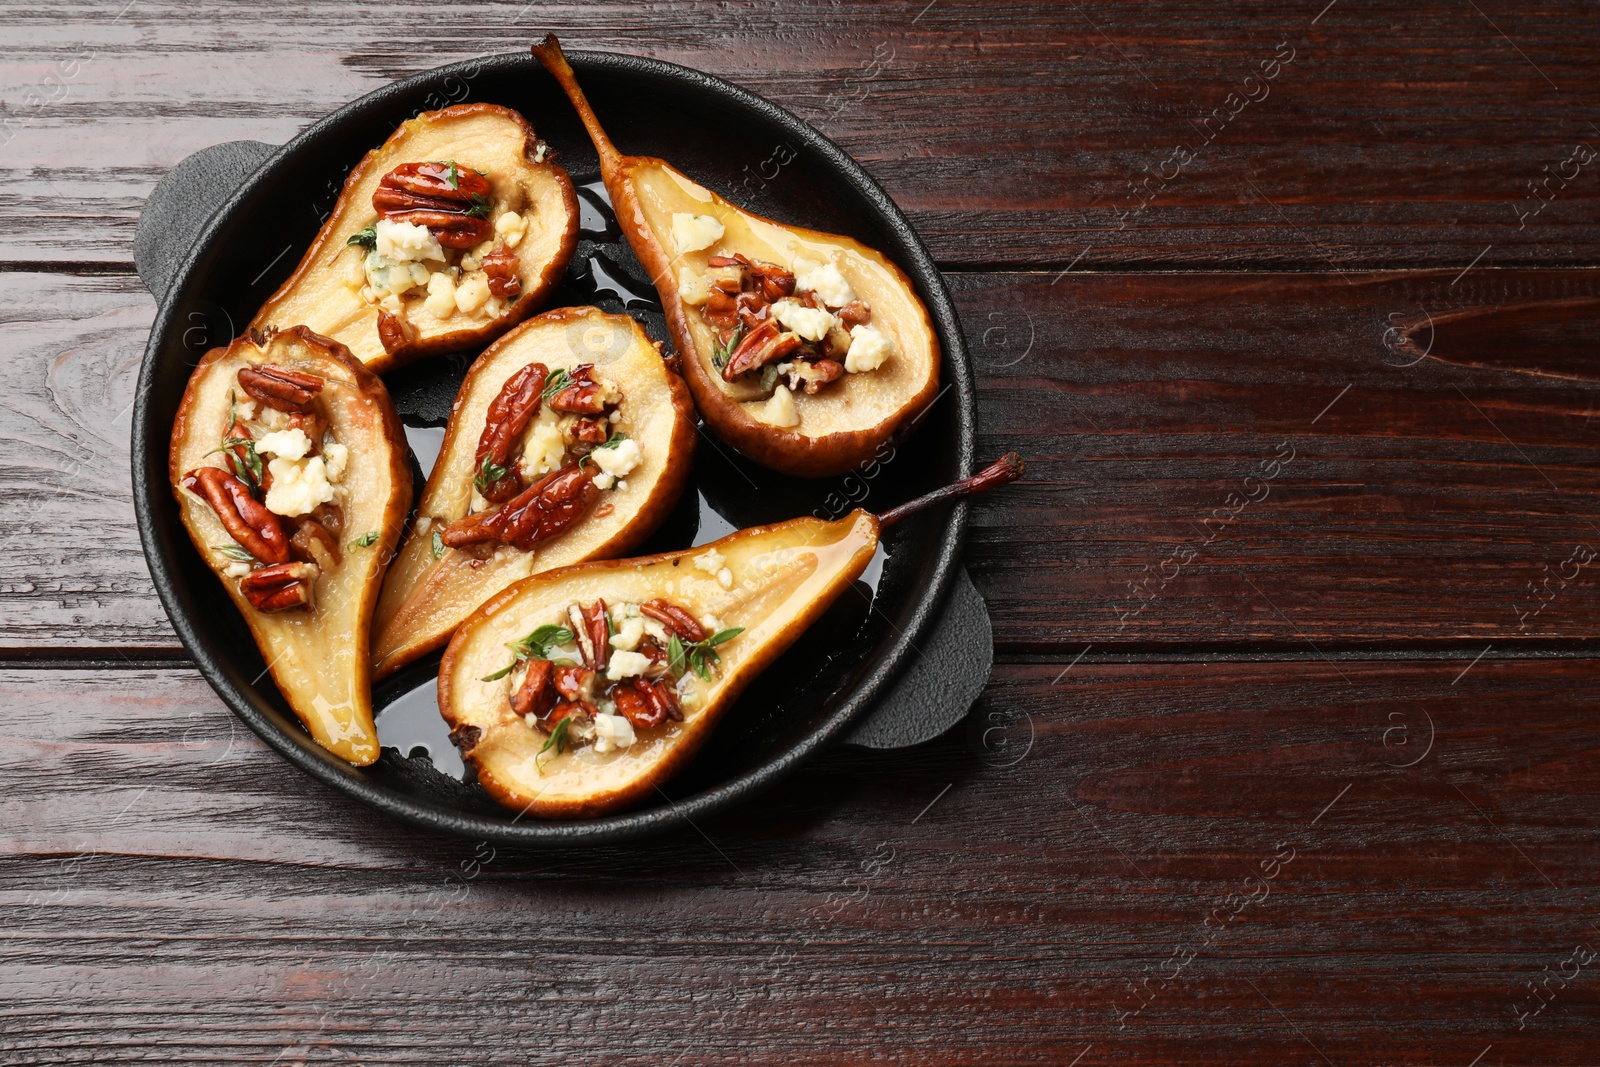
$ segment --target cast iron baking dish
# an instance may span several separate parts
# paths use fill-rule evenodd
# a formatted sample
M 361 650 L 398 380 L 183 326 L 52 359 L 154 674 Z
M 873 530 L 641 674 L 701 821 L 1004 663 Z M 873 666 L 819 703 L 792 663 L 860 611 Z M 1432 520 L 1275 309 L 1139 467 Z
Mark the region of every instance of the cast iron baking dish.
M 246 626 L 188 541 L 166 479 L 167 448 L 175 411 L 191 370 L 207 349 L 226 343 L 293 269 L 332 205 L 350 168 L 407 117 L 452 103 L 479 100 L 511 106 L 526 115 L 581 189 L 583 240 L 551 307 L 588 304 L 636 315 L 656 339 L 667 339 L 655 293 L 612 220 L 592 148 L 567 100 L 531 55 L 501 55 L 439 68 L 379 89 L 323 119 L 280 148 L 239 141 L 190 157 L 161 183 L 141 219 L 135 259 L 161 303 L 146 351 L 134 411 L 132 470 L 138 524 L 155 587 L 180 638 L 218 694 L 257 734 L 299 768 L 344 793 L 407 822 L 452 834 L 533 845 L 616 841 L 658 832 L 739 803 L 838 738 L 885 748 L 921 740 L 959 719 L 987 675 L 991 652 L 987 619 L 959 564 L 966 507 L 951 506 L 896 528 L 867 575 L 731 708 L 701 753 L 652 806 L 593 820 L 546 822 L 517 818 L 460 775 L 433 701 L 437 655 L 380 685 L 375 695 L 383 757 L 370 768 L 353 768 L 311 742 L 272 684 Z M 883 462 L 835 480 L 792 479 L 753 465 L 702 432 L 690 487 L 677 510 L 641 554 L 700 544 L 738 528 L 815 513 L 832 517 L 860 503 L 877 511 L 971 472 L 975 431 L 972 377 L 955 313 L 932 260 L 903 215 L 856 163 L 812 127 L 758 96 L 697 71 L 638 57 L 575 50 L 568 55 L 603 122 L 624 152 L 661 156 L 742 206 L 783 221 L 852 235 L 886 253 L 912 278 L 932 317 L 943 349 L 943 392 L 914 434 Z M 465 369 L 476 352 L 417 363 L 386 376 L 418 459 L 418 488 Z

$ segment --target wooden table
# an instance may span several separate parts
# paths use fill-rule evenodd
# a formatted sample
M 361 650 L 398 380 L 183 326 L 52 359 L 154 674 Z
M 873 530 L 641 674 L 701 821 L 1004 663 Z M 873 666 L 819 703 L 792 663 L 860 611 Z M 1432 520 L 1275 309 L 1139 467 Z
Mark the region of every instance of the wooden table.
M 1 175 L 0 624 L 3 663 L 0 1058 L 4 1062 L 790 1064 L 794 1063 L 1589 1064 L 1600 1062 L 1600 728 L 1596 727 L 1600 441 L 1600 158 L 1592 68 L 1600 21 L 1593 4 L 1472 0 L 1023 4 L 971 0 L 593 5 L 245 3 L 217 12 L 162 0 L 9 7 L 0 16 Z M 1030 478 L 977 504 L 967 559 L 994 619 L 998 666 L 966 727 L 908 753 L 833 752 L 741 812 L 649 845 L 541 855 L 429 836 L 368 812 L 295 772 L 232 718 L 187 661 L 151 591 L 128 503 L 128 405 L 154 307 L 130 265 L 135 217 L 153 184 L 186 153 L 226 139 L 281 141 L 344 101 L 402 75 L 475 54 L 519 49 L 546 27 L 576 46 L 638 52 L 717 72 L 794 110 L 856 155 L 910 214 L 948 272 L 979 371 L 982 453 L 1021 448 Z

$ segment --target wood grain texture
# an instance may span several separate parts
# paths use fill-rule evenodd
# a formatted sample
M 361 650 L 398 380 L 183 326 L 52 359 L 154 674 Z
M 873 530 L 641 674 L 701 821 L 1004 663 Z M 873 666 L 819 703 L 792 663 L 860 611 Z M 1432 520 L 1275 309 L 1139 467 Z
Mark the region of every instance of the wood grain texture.
M 1588 719 L 1595 665 L 1487 658 L 1453 686 L 1457 664 L 1190 662 L 1004 664 L 965 729 L 905 753 L 834 752 L 739 812 L 658 843 L 545 855 L 432 838 L 360 809 L 293 772 L 232 720 L 193 671 L 179 667 L 11 669 L 0 673 L 1 903 L 7 913 L 0 1027 L 6 1063 L 89 1062 L 97 1055 L 164 1062 L 559 1063 L 858 1063 L 873 1058 L 1012 1063 L 1082 1063 L 1469 1063 L 1491 1044 L 1480 1064 L 1593 1063 L 1600 1002 L 1593 964 L 1550 986 L 1542 1012 L 1526 985 L 1553 974 L 1578 945 L 1600 945 L 1592 918 L 1600 760 Z
M 1537 645 L 1588 648 L 1600 621 L 1600 582 L 1572 556 L 1578 545 L 1600 551 L 1600 530 L 1584 509 L 1600 485 L 1600 374 L 1575 354 L 1600 325 L 1600 272 L 1477 269 L 1456 281 L 1456 274 L 990 274 L 950 276 L 979 376 L 983 454 L 1019 448 L 1032 464 L 1026 481 L 976 502 L 967 561 L 990 605 L 998 645 L 1005 651 L 1075 654 L 1083 647 L 1242 646 L 1267 648 Z M 21 366 L 0 409 L 0 492 L 11 504 L 0 520 L 0 643 L 12 656 L 113 647 L 172 654 L 177 644 L 148 583 L 127 498 L 127 431 L 133 380 L 153 309 L 132 277 L 10 274 L 17 302 L 0 315 L 0 335 Z
M 1228 2 L 874 2 L 786 6 L 779 21 L 761 4 L 504 4 L 395 5 L 324 0 L 287 9 L 263 1 L 230 5 L 226 18 L 197 18 L 189 5 L 138 0 L 119 15 L 100 4 L 9 9 L 1 56 L 0 259 L 128 263 L 136 214 L 150 187 L 183 156 L 217 142 L 250 138 L 278 144 L 338 105 L 394 79 L 472 55 L 521 50 L 544 29 L 559 31 L 571 46 L 639 53 L 716 72 L 797 112 L 858 157 L 908 212 L 941 261 L 953 265 L 1079 264 L 1099 269 L 1140 265 L 1338 267 L 1440 266 L 1589 264 L 1600 259 L 1597 164 L 1561 166 L 1581 143 L 1600 150 L 1587 91 L 1598 17 L 1582 0 L 1523 5 L 1423 1 L 1404 8 L 1363 0 L 1243 8 Z

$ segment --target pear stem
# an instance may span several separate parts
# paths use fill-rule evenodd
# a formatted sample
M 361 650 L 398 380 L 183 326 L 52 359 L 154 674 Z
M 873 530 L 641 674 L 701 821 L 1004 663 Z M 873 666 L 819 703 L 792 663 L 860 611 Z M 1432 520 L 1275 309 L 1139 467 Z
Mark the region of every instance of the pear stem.
M 936 490 L 891 509 L 879 516 L 879 529 L 886 529 L 906 518 L 921 512 L 945 500 L 972 495 L 1017 480 L 1025 470 L 1025 463 L 1016 451 L 1007 453 L 979 473 L 955 483 Z
M 577 111 L 596 148 L 603 171 L 608 177 L 622 157 L 604 130 L 577 81 L 575 75 L 561 49 L 559 40 L 555 34 L 547 33 L 541 42 L 531 46 L 531 51 L 555 79 Z

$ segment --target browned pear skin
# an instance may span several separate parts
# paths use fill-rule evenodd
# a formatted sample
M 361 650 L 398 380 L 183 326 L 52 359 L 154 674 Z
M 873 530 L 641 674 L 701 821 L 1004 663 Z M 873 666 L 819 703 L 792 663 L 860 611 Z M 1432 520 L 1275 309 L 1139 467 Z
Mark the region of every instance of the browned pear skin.
M 355 765 L 368 766 L 379 757 L 379 744 L 371 710 L 369 632 L 383 570 L 398 541 L 411 500 L 411 479 L 401 423 L 382 381 L 341 345 L 302 326 L 282 331 L 261 343 L 248 335 L 207 353 L 191 376 L 175 420 L 169 459 L 169 475 L 182 520 L 201 556 L 222 582 L 248 624 L 279 689 L 314 739 L 329 751 Z M 315 581 L 315 608 L 267 613 L 256 610 L 239 591 L 237 579 L 224 574 L 229 561 L 212 547 L 229 544 L 230 537 L 213 510 L 179 485 L 186 471 L 222 463 L 215 451 L 227 422 L 230 392 L 237 392 L 236 377 L 239 369 L 271 365 L 319 377 L 325 382 L 317 398 L 335 436 L 349 448 L 349 465 L 340 483 L 348 489 L 343 501 L 342 561 Z M 360 547 L 352 542 L 369 532 L 378 534 L 374 542 Z
M 626 808 L 648 797 L 691 759 L 725 711 L 752 680 L 772 664 L 865 571 L 878 545 L 879 519 L 859 510 L 831 523 L 811 517 L 739 531 L 708 545 L 649 557 L 589 563 L 536 575 L 515 584 L 480 607 L 458 630 L 443 659 L 439 677 L 439 705 L 459 747 L 490 794 L 507 807 L 541 818 L 593 817 Z M 638 731 L 634 745 L 589 763 L 576 750 L 538 752 L 547 739 L 516 715 L 510 704 L 510 678 L 483 681 L 512 660 L 505 642 L 523 637 L 540 625 L 564 617 L 569 604 L 642 602 L 661 596 L 700 617 L 713 614 L 724 628 L 742 627 L 744 632 L 716 649 L 722 658 L 710 683 L 693 678 L 699 706 L 684 708 L 684 720 Z M 692 563 L 694 558 L 715 549 L 734 575 L 731 590 Z
M 844 473 L 871 459 L 881 443 L 913 428 L 917 416 L 938 396 L 940 349 L 931 319 L 906 275 L 882 254 L 849 237 L 782 224 L 744 210 L 706 189 L 659 158 L 622 155 L 609 139 L 579 86 L 553 34 L 531 49 L 571 98 L 598 152 L 602 175 L 620 226 L 660 294 L 670 335 L 684 362 L 684 374 L 700 414 L 717 435 L 756 462 L 788 474 L 817 477 Z M 872 306 L 874 324 L 884 323 L 900 350 L 878 371 L 848 375 L 818 395 L 794 397 L 802 418 L 799 429 L 784 429 L 756 418 L 758 389 L 748 383 L 724 383 L 712 359 L 713 336 L 707 326 L 689 313 L 679 291 L 678 267 L 703 270 L 712 249 L 727 248 L 760 260 L 786 259 L 789 244 L 819 261 L 834 260 L 861 297 Z M 727 228 L 727 239 L 705 250 L 675 256 L 668 248 L 671 208 L 715 215 Z
M 442 448 L 419 501 L 418 516 L 431 519 L 427 532 L 411 531 L 389 571 L 374 622 L 373 657 L 379 679 L 445 644 L 461 622 L 489 597 L 536 570 L 625 555 L 637 547 L 665 520 L 687 483 L 697 436 L 692 402 L 682 378 L 662 359 L 659 348 L 631 317 L 583 307 L 551 310 L 517 327 L 480 355 L 469 370 L 455 399 Z M 488 562 L 475 565 L 470 554 L 447 548 L 435 559 L 432 532 L 468 514 L 477 467 L 475 453 L 490 404 L 510 376 L 537 361 L 552 371 L 588 364 L 623 391 L 621 430 L 639 440 L 645 462 L 627 478 L 628 488 L 606 491 L 592 513 L 530 554 L 506 549 Z M 596 514 L 609 503 L 610 514 Z
M 473 102 L 425 112 L 403 123 L 381 146 L 369 152 L 351 172 L 330 215 L 291 277 L 263 305 L 250 324 L 255 330 L 304 324 L 344 344 L 372 371 L 382 373 L 418 358 L 483 346 L 537 310 L 563 276 L 577 245 L 579 210 L 573 182 L 523 116 L 509 107 Z M 523 288 L 520 297 L 491 318 L 461 313 L 440 321 L 418 309 L 418 335 L 387 350 L 378 332 L 379 309 L 358 296 L 365 250 L 347 245 L 350 236 L 378 221 L 371 197 L 386 174 L 403 163 L 449 160 L 488 172 L 494 214 L 508 208 L 533 214 L 524 237 L 514 251 Z

